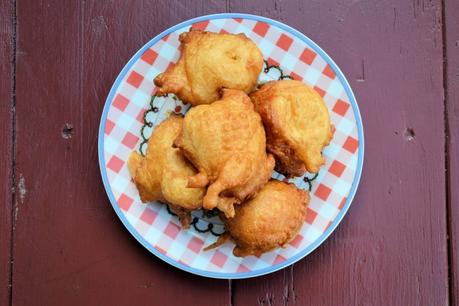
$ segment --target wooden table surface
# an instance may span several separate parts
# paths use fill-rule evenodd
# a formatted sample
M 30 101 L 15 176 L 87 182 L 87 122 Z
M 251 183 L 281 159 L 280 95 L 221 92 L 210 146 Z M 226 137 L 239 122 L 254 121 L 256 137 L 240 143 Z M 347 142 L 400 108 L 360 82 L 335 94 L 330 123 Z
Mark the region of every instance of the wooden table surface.
M 369 0 L 247 1 L 237 0 L 215 1 L 27 0 L 0 1 L 0 149 L 3 157 L 0 162 L 0 305 L 354 305 L 459 305 L 459 0 Z M 270 275 L 253 279 L 232 281 L 207 279 L 183 272 L 166 264 L 144 249 L 124 228 L 110 205 L 102 184 L 98 166 L 97 137 L 100 115 L 108 92 L 115 78 L 130 57 L 145 43 L 164 29 L 186 19 L 216 12 L 245 12 L 270 17 L 289 24 L 307 35 L 328 52 L 345 73 L 356 95 L 363 118 L 366 145 L 364 171 L 353 205 L 341 224 L 324 244 L 304 259 L 290 267 Z

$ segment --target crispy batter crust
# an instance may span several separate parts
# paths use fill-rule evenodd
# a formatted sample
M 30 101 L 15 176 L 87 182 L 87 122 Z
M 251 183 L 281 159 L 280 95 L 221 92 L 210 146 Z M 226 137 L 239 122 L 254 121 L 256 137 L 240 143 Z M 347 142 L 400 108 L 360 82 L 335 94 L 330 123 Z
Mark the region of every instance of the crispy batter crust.
M 289 184 L 274 180 L 271 180 L 264 186 L 254 198 L 241 205 L 236 207 L 236 213 L 234 218 L 229 219 L 225 219 L 226 227 L 229 234 L 236 245 L 233 251 L 233 255 L 241 257 L 251 255 L 259 256 L 263 253 L 285 245 L 294 238 L 299 231 L 304 221 L 309 203 L 309 196 L 308 192 L 296 188 L 293 184 Z
M 128 160 L 128 167 L 134 182 L 139 192 L 142 202 L 146 203 L 158 200 L 169 204 L 172 209 L 179 217 L 184 227 L 189 227 L 190 211 L 201 208 L 205 189 L 203 188 L 187 188 L 188 178 L 196 174 L 196 169 L 184 158 L 179 149 L 172 147 L 173 142 L 180 132 L 182 128 L 183 118 L 179 116 L 173 115 L 156 127 L 148 142 L 148 147 L 145 158 L 136 152 L 132 152 Z
M 317 92 L 302 82 L 289 80 L 272 81 L 263 85 L 256 91 L 250 95 L 256 111 L 260 114 L 266 131 L 267 143 L 267 150 L 276 157 L 276 170 L 288 176 L 301 176 L 306 172 L 317 173 L 325 161 L 322 155 L 322 149 L 332 140 L 334 128 L 331 124 L 327 106 L 323 100 Z
M 203 201 L 203 208 L 212 209 L 216 207 L 230 217 L 234 215 L 234 205 L 251 196 L 269 180 L 274 166 L 274 160 L 272 156 L 266 154 L 264 129 L 259 115 L 255 112 L 248 96 L 243 91 L 225 89 L 221 100 L 217 101 L 210 105 L 201 105 L 193 108 L 186 114 L 182 131 L 175 141 L 175 145 L 182 150 L 184 154 L 195 166 L 199 170 L 198 174 L 188 180 L 188 187 L 202 187 L 209 185 Z
M 219 91 L 223 88 L 237 89 L 249 93 L 255 86 L 263 65 L 263 60 L 261 52 L 255 44 L 243 34 L 229 34 L 206 32 L 193 29 L 188 32 L 183 33 L 179 36 L 181 55 L 176 65 L 172 66 L 163 73 L 159 74 L 154 81 L 158 88 L 157 94 L 163 95 L 169 93 L 174 93 L 183 101 L 193 105 L 208 104 L 220 98 Z

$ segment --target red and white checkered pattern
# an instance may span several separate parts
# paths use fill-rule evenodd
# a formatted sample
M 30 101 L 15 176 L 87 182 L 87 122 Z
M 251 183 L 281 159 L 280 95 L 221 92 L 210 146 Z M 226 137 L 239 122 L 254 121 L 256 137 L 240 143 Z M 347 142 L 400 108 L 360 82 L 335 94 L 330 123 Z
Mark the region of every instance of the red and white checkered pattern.
M 153 45 L 135 62 L 119 85 L 112 101 L 105 124 L 105 131 L 103 147 L 109 184 L 119 206 L 129 222 L 148 243 L 165 255 L 176 261 L 199 270 L 227 273 L 240 273 L 262 269 L 278 264 L 297 254 L 320 237 L 332 222 L 343 207 L 356 173 L 359 140 L 356 120 L 349 99 L 342 84 L 326 61 L 301 40 L 275 26 L 262 22 L 246 19 L 215 19 L 197 23 L 194 27 L 215 32 L 244 33 L 256 43 L 270 63 L 279 63 L 285 73 L 312 86 L 322 95 L 329 108 L 332 121 L 336 128 L 335 135 L 331 143 L 324 151 L 326 162 L 313 186 L 310 206 L 304 225 L 296 238 L 285 248 L 272 251 L 259 257 L 251 256 L 241 259 L 232 255 L 232 243 L 227 243 L 220 248 L 209 251 L 203 251 L 204 247 L 215 241 L 215 237 L 208 233 L 204 234 L 197 232 L 193 229 L 183 230 L 177 220 L 168 213 L 164 205 L 157 203 L 146 205 L 142 204 L 128 171 L 126 162 L 131 151 L 138 148 L 140 131 L 144 112 L 155 89 L 153 83 L 154 77 L 179 58 L 178 35 L 190 28 L 184 27 L 164 37 Z M 156 104 L 160 112 L 150 114 L 150 119 L 156 124 L 175 111 L 185 113 L 189 106 L 183 104 L 170 98 L 158 98 Z M 301 178 L 289 180 L 301 188 L 307 189 L 308 184 Z M 273 75 L 261 74 L 260 81 L 278 78 L 272 70 Z M 281 175 L 274 173 L 274 178 L 283 179 Z

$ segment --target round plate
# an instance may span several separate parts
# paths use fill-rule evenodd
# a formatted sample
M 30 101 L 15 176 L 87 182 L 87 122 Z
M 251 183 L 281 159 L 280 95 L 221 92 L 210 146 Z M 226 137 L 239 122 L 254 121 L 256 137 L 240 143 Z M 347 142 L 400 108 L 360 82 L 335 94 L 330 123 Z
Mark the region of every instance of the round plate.
M 363 127 L 357 103 L 350 87 L 342 72 L 327 54 L 316 44 L 300 32 L 280 22 L 258 16 L 243 14 L 216 14 L 192 19 L 173 26 L 152 39 L 137 52 L 119 74 L 107 98 L 101 118 L 98 147 L 100 168 L 104 185 L 112 206 L 123 223 L 133 236 L 148 250 L 171 265 L 192 273 L 208 277 L 231 279 L 254 277 L 276 271 L 301 259 L 318 247 L 335 229 L 350 206 L 358 185 L 362 169 L 364 150 Z M 311 199 L 305 222 L 299 234 L 285 247 L 266 253 L 259 257 L 251 256 L 239 258 L 232 255 L 233 244 L 229 242 L 216 249 L 204 251 L 204 247 L 216 241 L 216 236 L 208 230 L 209 224 L 215 223 L 213 232 L 221 231 L 222 224 L 215 218 L 201 218 L 201 212 L 194 213 L 196 224 L 188 230 L 182 229 L 177 218 L 167 211 L 167 206 L 159 203 L 141 204 L 136 186 L 132 183 L 126 162 L 132 150 L 138 150 L 142 140 L 141 129 L 145 120 L 152 123 L 142 131 L 147 138 L 154 126 L 173 112 L 185 113 L 188 107 L 172 96 L 157 98 L 149 105 L 155 90 L 153 79 L 179 58 L 179 34 L 188 30 L 191 26 L 204 30 L 215 32 L 244 33 L 257 44 L 268 64 L 280 66 L 284 74 L 307 83 L 322 95 L 329 109 L 332 122 L 336 128 L 333 140 L 323 151 L 326 162 L 316 178 L 311 182 L 312 175 L 289 180 L 300 188 L 307 189 L 311 186 Z M 260 77 L 260 81 L 279 78 L 280 70 L 266 68 Z M 273 172 L 273 177 L 286 180 L 280 175 Z

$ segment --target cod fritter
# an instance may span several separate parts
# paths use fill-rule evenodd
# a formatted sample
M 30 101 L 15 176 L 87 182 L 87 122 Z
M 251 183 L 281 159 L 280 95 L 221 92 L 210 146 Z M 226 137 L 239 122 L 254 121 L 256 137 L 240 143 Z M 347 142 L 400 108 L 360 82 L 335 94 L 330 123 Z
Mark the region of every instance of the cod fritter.
M 234 205 L 249 197 L 265 184 L 271 176 L 275 161 L 271 155 L 267 155 L 265 134 L 260 116 L 253 110 L 253 105 L 248 97 L 243 91 L 224 89 L 222 99 L 209 105 L 202 105 L 191 108 L 185 116 L 182 132 L 176 140 L 175 145 L 181 149 L 185 155 L 195 166 L 200 171 L 197 175 L 189 179 L 188 187 L 204 187 L 209 185 L 203 200 L 203 207 L 208 210 L 216 207 L 228 217 L 234 216 Z
M 179 149 L 172 147 L 174 141 L 181 131 L 182 127 L 183 118 L 177 115 L 173 115 L 164 121 L 155 128 L 148 142 L 147 152 L 145 158 L 136 152 L 132 152 L 128 160 L 128 167 L 134 182 L 139 192 L 142 202 L 146 203 L 158 200 L 167 203 L 171 208 L 179 217 L 184 227 L 189 227 L 191 217 L 190 212 L 202 207 L 202 201 L 205 190 L 204 188 L 187 188 L 188 178 L 198 173 L 193 166 L 184 158 Z
M 235 217 L 230 219 L 225 220 L 227 232 L 236 245 L 233 251 L 233 255 L 241 257 L 251 255 L 259 256 L 264 253 L 285 245 L 292 240 L 299 231 L 304 222 L 309 202 L 309 196 L 308 192 L 296 188 L 293 184 L 289 184 L 274 180 L 271 180 L 262 188 L 254 198 L 236 207 Z
M 272 153 L 276 159 L 276 170 L 288 176 L 301 176 L 306 172 L 317 173 L 325 161 L 321 151 L 332 140 L 334 129 L 331 123 L 327 106 L 320 95 L 314 89 L 299 81 L 289 80 L 271 81 L 263 85 L 256 91 L 250 95 L 256 110 L 262 118 L 266 132 L 268 152 Z
M 219 92 L 221 88 L 237 89 L 249 93 L 255 86 L 263 65 L 263 57 L 257 46 L 243 34 L 220 34 L 192 29 L 188 32 L 183 33 L 179 36 L 181 55 L 177 63 L 165 72 L 158 75 L 153 82 L 159 87 L 157 94 L 175 93 L 182 101 L 195 105 L 212 103 L 220 98 Z

